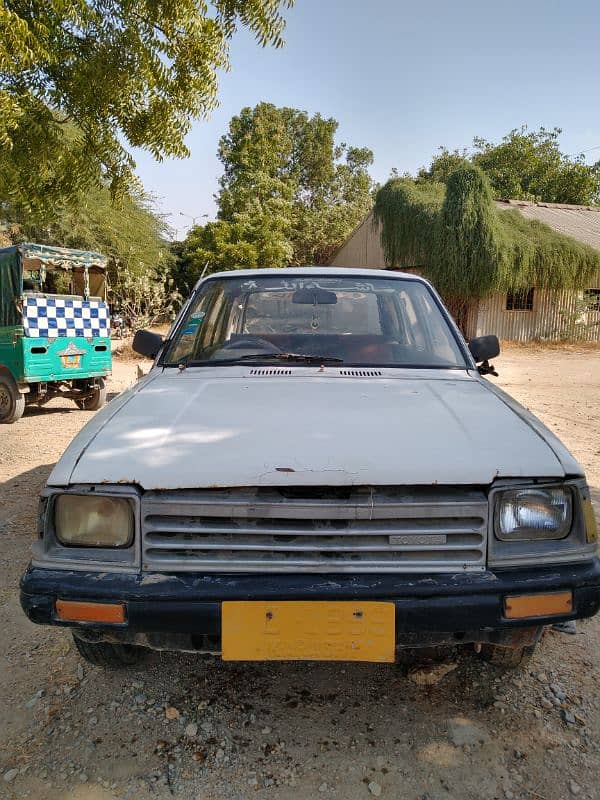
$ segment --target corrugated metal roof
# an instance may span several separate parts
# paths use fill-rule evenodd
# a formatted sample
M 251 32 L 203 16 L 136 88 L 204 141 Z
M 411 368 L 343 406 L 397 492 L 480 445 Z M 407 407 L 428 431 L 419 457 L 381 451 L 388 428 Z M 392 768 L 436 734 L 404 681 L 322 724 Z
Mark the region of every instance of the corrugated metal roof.
M 545 224 L 557 231 L 600 250 L 600 207 L 595 207 L 514 200 L 496 200 L 497 207 L 501 209 L 515 208 L 525 217 Z

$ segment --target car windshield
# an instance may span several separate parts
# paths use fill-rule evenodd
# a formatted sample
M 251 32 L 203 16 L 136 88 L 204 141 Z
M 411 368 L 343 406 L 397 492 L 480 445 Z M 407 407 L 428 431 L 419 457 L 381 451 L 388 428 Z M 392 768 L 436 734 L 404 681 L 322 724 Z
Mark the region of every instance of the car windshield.
M 285 362 L 336 364 L 366 367 L 466 368 L 467 364 L 456 339 L 427 285 L 416 280 L 406 279 L 266 275 L 209 279 L 201 286 L 167 344 L 161 362 L 163 366 L 195 366 Z

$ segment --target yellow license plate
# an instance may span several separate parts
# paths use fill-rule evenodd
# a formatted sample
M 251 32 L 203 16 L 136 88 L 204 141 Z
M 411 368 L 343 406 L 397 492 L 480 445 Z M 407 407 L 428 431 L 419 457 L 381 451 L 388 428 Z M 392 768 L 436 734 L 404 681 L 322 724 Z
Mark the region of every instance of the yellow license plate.
M 233 661 L 304 660 L 340 661 L 394 662 L 395 653 L 395 605 L 386 602 L 320 601 L 223 601 L 222 606 L 222 659 Z

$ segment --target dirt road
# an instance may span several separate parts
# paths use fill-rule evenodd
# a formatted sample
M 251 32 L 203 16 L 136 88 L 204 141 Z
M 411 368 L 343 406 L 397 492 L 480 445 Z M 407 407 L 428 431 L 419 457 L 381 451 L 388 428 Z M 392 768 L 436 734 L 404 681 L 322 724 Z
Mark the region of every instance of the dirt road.
M 332 798 L 350 800 L 380 796 L 397 800 L 563 800 L 572 796 L 597 800 L 600 782 L 600 648 L 600 617 L 580 625 L 576 636 L 548 632 L 533 662 L 523 672 L 504 675 L 465 653 L 439 685 L 428 688 L 414 685 L 401 667 L 364 665 L 234 665 L 192 656 L 150 654 L 143 667 L 113 674 L 84 664 L 76 655 L 67 632 L 34 626 L 23 616 L 18 601 L 17 581 L 27 562 L 35 526 L 36 496 L 66 444 L 92 414 L 56 400 L 43 410 L 30 410 L 18 424 L 0 428 L 0 797 L 42 800 L 168 800 L 241 800 L 245 798 Z M 498 382 L 531 409 L 561 436 L 586 468 L 598 511 L 600 507 L 600 352 L 510 350 L 496 362 L 501 374 Z M 117 361 L 110 389 L 117 393 L 135 378 L 136 364 Z

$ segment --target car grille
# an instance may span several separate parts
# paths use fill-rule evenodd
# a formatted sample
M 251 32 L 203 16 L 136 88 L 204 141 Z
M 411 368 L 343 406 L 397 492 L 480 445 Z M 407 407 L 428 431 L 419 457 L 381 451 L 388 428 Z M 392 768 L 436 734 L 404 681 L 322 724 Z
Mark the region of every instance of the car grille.
M 485 568 L 488 506 L 484 493 L 474 490 L 433 488 L 358 488 L 272 488 L 147 492 L 142 499 L 143 569 L 152 571 L 243 572 L 439 572 L 480 571 Z

